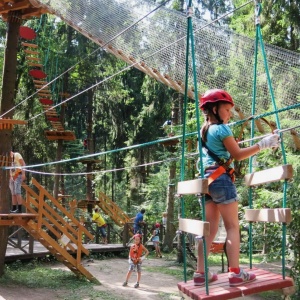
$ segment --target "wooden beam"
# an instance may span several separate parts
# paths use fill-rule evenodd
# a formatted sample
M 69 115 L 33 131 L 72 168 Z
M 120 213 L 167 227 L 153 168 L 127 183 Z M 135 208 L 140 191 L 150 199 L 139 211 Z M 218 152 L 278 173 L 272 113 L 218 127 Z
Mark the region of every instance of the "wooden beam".
M 10 11 L 21 10 L 30 7 L 30 3 L 26 0 L 19 2 L 12 2 L 11 5 L 6 5 L 0 8 L 0 14 L 6 13 Z
M 5 119 L 0 119 L 0 124 L 10 124 L 17 125 L 15 124 L 22 125 L 26 125 L 27 123 L 27 121 L 21 120 L 7 119 L 3 118 Z
M 246 209 L 245 212 L 245 220 L 252 222 L 268 222 L 285 223 L 289 224 L 292 220 L 291 208 L 278 208 L 276 209 Z
M 287 179 L 291 179 L 293 176 L 293 170 L 292 165 L 287 164 L 289 165 L 284 165 L 264 170 L 252 173 L 245 175 L 245 182 L 246 186 L 255 186 L 272 182 L 274 182 Z
M 177 193 L 180 195 L 197 194 L 207 194 L 208 192 L 208 179 L 204 179 L 200 178 L 199 179 L 184 181 L 178 182 L 177 191 Z
M 186 219 L 180 218 L 179 221 L 179 230 L 185 232 L 197 235 L 198 236 L 204 237 L 209 235 L 210 233 L 210 226 L 209 222 L 199 221 L 200 220 Z

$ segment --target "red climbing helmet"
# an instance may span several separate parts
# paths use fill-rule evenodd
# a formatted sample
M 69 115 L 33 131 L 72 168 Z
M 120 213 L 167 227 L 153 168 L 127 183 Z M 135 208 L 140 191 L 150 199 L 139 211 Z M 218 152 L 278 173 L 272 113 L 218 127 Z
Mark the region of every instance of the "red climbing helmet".
M 138 233 L 134 235 L 133 238 L 135 239 L 136 238 L 140 238 L 141 240 L 142 236 L 142 235 Z
M 201 96 L 200 101 L 200 106 L 199 104 L 200 109 L 204 109 L 205 105 L 208 103 L 213 103 L 221 101 L 224 101 L 229 103 L 233 105 L 231 106 L 234 106 L 234 103 L 232 98 L 229 93 L 228 94 L 225 90 L 219 89 L 212 89 L 207 91 Z
M 155 226 L 156 228 L 160 228 L 160 223 L 156 223 Z

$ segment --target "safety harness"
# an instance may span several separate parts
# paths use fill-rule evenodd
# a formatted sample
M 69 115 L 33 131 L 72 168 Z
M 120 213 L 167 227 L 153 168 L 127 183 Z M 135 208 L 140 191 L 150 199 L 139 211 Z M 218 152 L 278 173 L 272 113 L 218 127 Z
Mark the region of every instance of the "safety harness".
M 208 183 L 209 185 L 216 179 L 222 175 L 222 174 L 227 173 L 233 182 L 235 181 L 235 176 L 234 172 L 235 172 L 234 168 L 231 168 L 230 166 L 233 160 L 233 159 L 231 156 L 227 161 L 223 162 L 225 161 L 221 159 L 214 153 L 209 149 L 203 139 L 202 140 L 202 146 L 206 148 L 207 150 L 208 155 L 212 157 L 216 162 L 218 164 L 218 168 L 213 172 L 209 175 L 208 179 Z

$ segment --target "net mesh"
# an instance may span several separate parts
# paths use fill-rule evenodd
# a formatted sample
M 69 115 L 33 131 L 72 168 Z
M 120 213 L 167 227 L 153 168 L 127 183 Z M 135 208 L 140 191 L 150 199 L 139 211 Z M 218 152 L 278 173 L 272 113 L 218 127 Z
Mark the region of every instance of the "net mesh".
M 48 9 L 48 11 L 60 17 L 67 23 L 100 45 L 107 47 L 107 43 L 127 57 L 132 57 L 138 62 L 144 62 L 151 70 L 155 69 L 166 78 L 170 77 L 183 90 L 180 84 L 185 82 L 187 29 L 187 19 L 186 14 L 180 13 L 163 6 L 127 30 L 124 30 L 157 7 L 154 3 L 143 0 L 114 0 L 110 1 L 96 0 L 33 0 Z M 222 88 L 227 90 L 233 97 L 237 107 L 246 117 L 251 115 L 255 43 L 253 39 L 238 35 L 229 30 L 209 24 L 202 20 L 193 17 L 193 23 L 196 63 L 197 85 L 199 93 L 203 93 L 207 88 Z M 297 105 L 300 101 L 300 66 L 300 54 L 277 47 L 265 44 L 266 55 L 272 84 L 276 101 L 276 109 L 286 113 L 281 116 L 281 120 L 290 126 L 298 119 L 300 112 Z M 257 90 L 255 115 L 260 114 L 273 110 L 263 59 L 259 45 L 257 72 Z M 192 63 L 190 58 L 188 73 L 190 89 L 193 84 Z M 292 112 L 285 112 L 292 109 Z M 273 115 L 271 119 L 276 119 Z

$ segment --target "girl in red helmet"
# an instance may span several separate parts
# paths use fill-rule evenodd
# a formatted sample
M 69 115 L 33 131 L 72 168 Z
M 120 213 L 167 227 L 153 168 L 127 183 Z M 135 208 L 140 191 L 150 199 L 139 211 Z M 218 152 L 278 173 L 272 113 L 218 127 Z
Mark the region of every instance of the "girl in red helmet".
M 147 248 L 141 243 L 141 239 L 142 235 L 138 234 L 134 234 L 134 244 L 130 246 L 129 257 L 129 269 L 127 273 L 125 283 L 124 281 L 123 286 L 127 286 L 131 275 L 133 271 L 137 268 L 137 281 L 134 287 L 137 288 L 139 287 L 139 283 L 141 278 L 141 265 L 144 259 L 148 256 L 149 252 Z
M 154 224 L 152 234 L 152 241 L 155 248 L 156 253 L 156 257 L 161 258 L 162 258 L 162 255 L 160 249 L 160 238 L 159 240 L 160 232 L 160 227 L 161 227 L 159 223 L 155 223 L 157 224 Z
M 240 148 L 238 144 L 235 140 L 229 126 L 227 125 L 232 115 L 231 110 L 234 105 L 232 98 L 226 91 L 219 89 L 214 89 L 206 91 L 200 100 L 200 105 L 205 117 L 205 121 L 201 129 L 201 135 L 203 150 L 203 155 L 202 160 L 205 171 L 205 175 L 209 180 L 209 195 L 206 195 L 205 207 L 206 221 L 210 223 L 210 234 L 206 240 L 206 253 L 209 254 L 209 250 L 218 230 L 220 216 L 222 217 L 227 233 L 226 245 L 229 267 L 229 283 L 231 287 L 255 280 L 256 278 L 255 274 L 249 273 L 239 267 L 240 236 L 239 231 L 238 206 L 238 198 L 235 185 L 232 179 L 232 172 L 226 172 L 233 169 L 232 159 L 242 160 L 254 155 L 264 149 L 278 147 L 279 137 L 276 133 L 264 138 L 255 145 L 245 148 Z M 203 247 L 203 243 L 199 243 L 197 265 L 197 269 L 194 275 L 194 285 L 205 285 Z M 208 276 L 209 283 L 218 279 L 217 274 L 213 273 L 209 271 Z M 224 172 L 216 172 L 222 165 L 226 167 Z

